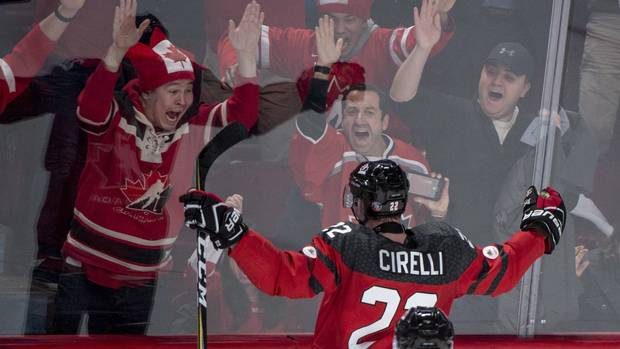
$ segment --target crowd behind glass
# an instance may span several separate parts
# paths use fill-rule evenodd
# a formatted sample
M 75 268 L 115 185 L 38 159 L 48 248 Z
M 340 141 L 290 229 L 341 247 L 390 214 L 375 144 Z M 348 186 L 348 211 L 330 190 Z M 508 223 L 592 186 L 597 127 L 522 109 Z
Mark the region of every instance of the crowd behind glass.
M 437 1 L 438 22 L 430 34 L 411 29 L 422 1 L 322 0 L 261 0 L 260 7 L 246 8 L 247 0 L 205 1 L 140 0 L 137 6 L 138 41 L 149 49 L 164 41 L 174 43 L 170 60 L 181 67 L 174 77 L 194 82 L 177 88 L 188 99 L 163 113 L 149 138 L 139 126 L 124 122 L 127 105 L 116 101 L 139 99 L 148 113 L 147 83 L 156 88 L 165 82 L 144 78 L 159 68 L 140 64 L 141 52 L 122 50 L 123 40 L 113 31 L 116 1 L 82 0 L 39 0 L 0 2 L 0 53 L 6 54 L 0 62 L 0 109 L 0 192 L 0 304 L 6 315 L 0 321 L 0 334 L 14 335 L 117 331 L 121 333 L 182 334 L 195 333 L 196 276 L 195 233 L 178 224 L 183 214 L 176 195 L 190 188 L 193 172 L 190 148 L 181 148 L 168 175 L 158 177 L 160 167 L 130 178 L 128 168 L 110 169 L 105 160 L 115 143 L 91 145 L 93 137 L 106 137 L 103 128 L 115 112 L 121 115 L 118 126 L 142 140 L 159 154 L 174 146 L 175 139 L 196 131 L 202 144 L 232 119 L 249 126 L 252 135 L 217 162 L 206 181 L 208 189 L 224 197 L 238 192 L 244 196 L 244 219 L 282 249 L 299 249 L 326 226 L 352 218 L 342 206 L 342 178 L 361 161 L 389 157 L 409 172 L 450 179 L 436 199 L 413 197 L 401 221 L 409 226 L 435 220 L 445 221 L 459 228 L 478 245 L 505 240 L 519 226 L 522 194 L 531 183 L 540 122 L 539 112 L 553 1 L 521 0 Z M 620 241 L 614 228 L 620 224 L 616 197 L 620 192 L 620 139 L 616 120 L 620 110 L 620 3 L 615 0 L 573 0 L 560 111 L 552 117 L 557 128 L 551 184 L 562 192 L 569 215 L 567 229 L 557 252 L 543 261 L 536 333 L 572 331 L 617 331 L 620 326 Z M 114 237 L 108 248 L 155 276 L 146 283 L 136 272 L 119 281 L 90 270 L 86 274 L 110 287 L 135 281 L 151 289 L 146 294 L 126 291 L 127 312 L 144 312 L 141 328 L 107 329 L 92 323 L 79 329 L 82 314 L 61 326 L 53 320 L 58 313 L 57 293 L 60 271 L 88 269 L 71 255 L 82 256 L 95 241 L 87 231 L 100 229 Z M 208 259 L 208 334 L 233 333 L 312 332 L 318 300 L 291 300 L 266 296 L 255 288 L 226 253 L 214 252 Z M 519 288 L 499 298 L 476 296 L 456 301 L 450 315 L 457 333 L 516 334 Z M 139 249 L 144 240 L 137 239 L 119 247 L 113 244 L 126 238 L 88 218 L 90 204 L 129 216 L 141 209 L 142 224 L 155 224 L 166 215 L 161 244 Z M 333 62 L 321 62 L 317 53 L 319 23 L 333 26 L 333 41 L 340 40 Z M 354 110 L 341 99 L 361 84 L 377 91 L 375 109 Z M 183 131 L 175 127 L 187 112 L 202 118 Z M 130 204 L 119 204 L 108 191 L 116 182 Z M 324 116 L 328 131 L 317 133 L 308 117 Z M 326 75 L 319 106 L 315 103 L 316 74 Z M 324 145 L 331 132 L 345 134 L 346 144 Z M 117 75 L 95 74 L 103 58 L 104 66 L 116 65 Z M 138 77 L 140 85 L 135 95 L 127 88 Z M 258 100 L 251 96 L 251 84 L 259 84 Z M 103 85 L 110 88 L 110 99 L 103 98 Z M 129 12 L 133 0 L 120 2 Z M 96 174 L 80 181 L 86 171 Z M 257 119 L 244 118 L 257 110 Z M 112 88 L 117 99 L 110 105 Z M 85 193 L 85 186 L 100 186 Z

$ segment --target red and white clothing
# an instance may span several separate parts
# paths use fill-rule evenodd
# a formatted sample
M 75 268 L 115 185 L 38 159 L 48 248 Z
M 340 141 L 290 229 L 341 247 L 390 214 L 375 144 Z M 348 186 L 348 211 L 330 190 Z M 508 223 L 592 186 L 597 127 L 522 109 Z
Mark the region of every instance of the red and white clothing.
M 380 28 L 372 24 L 365 43 L 351 54 L 351 57 L 342 57 L 345 61 L 361 65 L 366 70 L 366 82 L 385 88 L 389 88 L 397 69 L 412 51 L 416 44 L 415 37 L 415 27 L 392 29 Z M 281 28 L 263 25 L 257 53 L 259 68 L 264 69 L 269 69 L 276 74 L 296 80 L 304 70 L 316 64 L 317 54 L 314 30 L 307 29 Z M 227 68 L 236 63 L 236 53 L 227 37 L 220 42 L 218 53 L 222 75 Z M 440 40 L 432 50 L 432 55 L 438 53 L 447 43 L 453 34 L 443 32 Z
M 354 151 L 343 133 L 326 124 L 323 133 L 317 140 L 305 134 L 298 128 L 290 144 L 289 159 L 289 164 L 296 180 L 306 200 L 320 204 L 322 208 L 321 226 L 326 227 L 341 221 L 350 221 L 354 218 L 350 208 L 343 207 L 342 196 L 344 188 L 349 182 L 349 175 L 361 162 L 377 160 L 380 158 L 366 157 Z M 383 134 L 387 146 L 381 158 L 390 159 L 396 162 L 406 173 L 416 173 L 429 174 L 430 166 L 422 153 L 412 146 Z M 412 227 L 416 225 L 413 209 L 414 205 L 413 200 L 409 200 L 407 207 L 401 218 L 402 223 L 407 227 Z
M 45 61 L 55 47 L 55 43 L 45 35 L 37 24 L 24 38 L 20 40 L 10 53 L 0 59 L 0 113 L 5 110 L 6 105 L 14 99 L 27 88 L 31 80 L 43 65 Z
M 87 160 L 80 180 L 72 227 L 64 247 L 67 262 L 82 266 L 89 279 L 106 287 L 116 288 L 155 277 L 157 271 L 167 268 L 171 264 L 170 250 L 183 224 L 183 208 L 176 198 L 191 188 L 196 155 L 215 133 L 214 127 L 224 126 L 235 119 L 249 129 L 256 123 L 258 112 L 258 86 L 254 83 L 245 83 L 237 87 L 229 99 L 217 105 L 200 105 L 196 114 L 183 117 L 174 132 L 157 132 L 144 114 L 139 98 L 141 92 L 138 80 L 131 81 L 123 88 L 124 96 L 114 98 L 113 93 L 118 74 L 107 71 L 102 63 L 89 79 L 78 101 L 78 120 L 82 129 L 88 133 L 88 147 Z
M 248 3 L 248 0 L 229 0 L 225 1 L 217 0 L 203 0 L 204 6 L 204 18 L 209 19 L 205 23 L 207 38 L 215 51 L 219 40 L 228 28 L 228 20 L 233 19 L 238 23 Z M 272 25 L 283 27 L 305 27 L 306 15 L 305 5 L 303 1 L 262 0 L 260 3 L 262 11 L 268 15 L 265 19 Z
M 493 244 L 483 248 L 475 246 L 456 229 L 444 223 L 438 222 L 417 226 L 410 231 L 418 248 L 408 248 L 385 237 L 364 226 L 341 223 L 326 229 L 299 252 L 281 251 L 258 233 L 251 229 L 229 253 L 256 287 L 268 294 L 294 298 L 309 298 L 324 292 L 315 327 L 313 348 L 391 348 L 396 323 L 407 309 L 416 306 L 436 306 L 449 314 L 453 300 L 466 294 L 489 295 L 496 296 L 512 289 L 535 260 L 544 254 L 545 241 L 543 237 L 531 232 L 516 231 L 504 244 Z

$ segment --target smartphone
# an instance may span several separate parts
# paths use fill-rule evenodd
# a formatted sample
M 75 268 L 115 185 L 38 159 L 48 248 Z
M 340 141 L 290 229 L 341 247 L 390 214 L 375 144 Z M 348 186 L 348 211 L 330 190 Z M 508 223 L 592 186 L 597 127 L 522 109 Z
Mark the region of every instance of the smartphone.
M 436 201 L 440 199 L 445 183 L 445 179 L 441 178 L 440 179 L 432 177 L 427 175 L 416 173 L 410 173 L 407 175 L 410 184 L 409 193 L 415 195 L 427 198 Z

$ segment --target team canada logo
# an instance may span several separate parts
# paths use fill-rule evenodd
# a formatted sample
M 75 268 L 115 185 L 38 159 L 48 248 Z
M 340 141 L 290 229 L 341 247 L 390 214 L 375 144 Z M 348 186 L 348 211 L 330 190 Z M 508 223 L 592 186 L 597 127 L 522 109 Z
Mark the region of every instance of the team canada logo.
M 131 202 L 125 207 L 132 209 L 151 212 L 155 214 L 161 214 L 164 206 L 169 196 L 171 188 L 168 182 L 168 176 L 162 176 L 158 171 L 152 171 L 147 174 L 142 174 L 140 179 L 133 181 L 129 179 L 125 179 L 125 184 L 121 188 L 122 194 Z

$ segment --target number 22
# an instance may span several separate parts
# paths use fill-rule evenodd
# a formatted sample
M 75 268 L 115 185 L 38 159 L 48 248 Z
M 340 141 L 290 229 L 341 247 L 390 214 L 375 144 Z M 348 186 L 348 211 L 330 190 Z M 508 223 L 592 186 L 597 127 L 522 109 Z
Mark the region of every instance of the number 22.
M 348 343 L 348 349 L 365 349 L 371 346 L 375 342 L 366 342 L 358 344 L 359 339 L 373 333 L 386 329 L 390 324 L 397 311 L 401 298 L 397 290 L 378 286 L 373 286 L 364 292 L 362 298 L 362 303 L 372 305 L 376 305 L 377 302 L 386 304 L 385 310 L 380 319 L 366 326 L 360 328 L 351 333 Z M 431 307 L 435 305 L 437 301 L 437 294 L 424 293 L 418 292 L 409 297 L 405 304 L 405 311 L 413 307 L 422 306 Z

